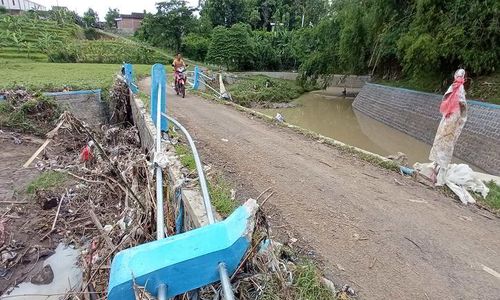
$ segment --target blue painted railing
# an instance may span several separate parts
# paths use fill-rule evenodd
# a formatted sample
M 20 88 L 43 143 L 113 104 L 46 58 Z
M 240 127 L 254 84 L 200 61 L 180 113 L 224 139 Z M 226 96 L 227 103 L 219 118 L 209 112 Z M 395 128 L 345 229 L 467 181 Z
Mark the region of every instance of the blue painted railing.
M 154 99 L 151 104 L 151 115 L 154 124 L 157 124 L 158 115 L 160 115 L 161 123 L 161 131 L 166 132 L 168 129 L 168 121 L 166 117 L 161 116 L 161 113 L 166 113 L 167 109 L 166 96 L 166 89 L 167 87 L 165 77 L 166 79 L 166 75 L 165 68 L 162 64 L 156 64 L 152 66 L 151 73 L 152 74 L 151 81 L 151 99 Z M 160 96 L 161 97 L 160 110 L 160 114 L 157 113 L 158 105 L 156 99 L 158 99 L 158 92 L 160 88 L 162 92 Z
M 99 99 L 99 101 L 103 101 L 101 96 L 102 90 L 100 89 L 96 89 L 94 90 L 80 90 L 72 91 L 52 92 L 46 92 L 42 94 L 45 96 L 52 97 L 70 95 L 86 95 L 97 94 Z M 5 96 L 1 95 L 0 96 L 0 100 L 5 100 Z
M 157 241 L 151 242 L 121 251 L 114 257 L 111 268 L 108 295 L 110 300 L 121 300 L 134 299 L 133 294 L 132 283 L 136 282 L 161 300 L 166 299 L 220 280 L 223 288 L 223 292 L 225 300 L 233 300 L 234 296 L 232 291 L 229 274 L 234 272 L 250 245 L 251 237 L 248 233 L 248 227 L 253 216 L 251 211 L 244 206 L 240 207 L 223 222 L 215 223 L 215 219 L 202 166 L 194 142 L 188 132 L 179 122 L 166 115 L 166 77 L 164 65 L 157 64 L 152 67 L 151 100 L 151 116 L 157 129 L 156 140 L 156 156 L 161 153 L 161 131 L 167 131 L 168 127 L 167 119 L 182 131 L 186 137 L 192 150 L 195 161 L 207 215 L 210 225 L 166 238 L 163 233 L 163 209 L 162 196 L 163 192 L 161 167 L 156 164 L 157 200 Z M 180 202 L 179 213 L 183 215 L 184 207 Z M 176 225 L 182 224 L 182 218 L 176 218 Z M 177 229 L 181 232 L 182 225 Z M 195 74 L 199 72 L 196 67 Z
M 138 88 L 134 80 L 133 68 L 131 64 L 125 63 L 122 68 L 123 74 L 123 75 L 128 86 L 132 93 L 137 94 L 138 90 Z

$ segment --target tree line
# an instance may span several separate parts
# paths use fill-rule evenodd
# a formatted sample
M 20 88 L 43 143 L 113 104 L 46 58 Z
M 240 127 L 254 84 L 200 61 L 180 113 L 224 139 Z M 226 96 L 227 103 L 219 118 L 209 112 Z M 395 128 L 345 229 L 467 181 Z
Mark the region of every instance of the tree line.
M 180 51 L 193 59 L 226 67 L 231 70 L 300 70 L 303 78 L 312 79 L 335 73 L 354 74 L 371 74 L 387 79 L 405 78 L 426 81 L 434 81 L 446 77 L 458 67 L 464 67 L 473 75 L 488 74 L 497 70 L 499 63 L 499 14 L 500 2 L 493 0 L 346 0 L 207 0 L 197 9 L 190 8 L 184 0 L 173 0 L 157 3 L 157 13 L 147 14 L 136 37 L 155 46 Z
M 370 74 L 385 79 L 404 79 L 435 83 L 449 77 L 456 68 L 463 67 L 473 76 L 497 72 L 500 54 L 499 40 L 500 32 L 499 16 L 500 2 L 495 0 L 276 0 L 205 0 L 199 8 L 190 8 L 185 0 L 172 0 L 157 3 L 156 13 L 147 13 L 135 37 L 154 46 L 181 52 L 191 59 L 221 66 L 230 70 L 298 70 L 303 80 L 325 78 L 330 74 Z M 86 28 L 102 26 L 111 28 L 120 11 L 110 8 L 104 18 L 106 22 L 100 23 L 96 12 L 90 8 L 81 18 L 76 13 L 62 9 L 55 9 L 45 12 L 50 18 L 61 23 L 74 22 Z

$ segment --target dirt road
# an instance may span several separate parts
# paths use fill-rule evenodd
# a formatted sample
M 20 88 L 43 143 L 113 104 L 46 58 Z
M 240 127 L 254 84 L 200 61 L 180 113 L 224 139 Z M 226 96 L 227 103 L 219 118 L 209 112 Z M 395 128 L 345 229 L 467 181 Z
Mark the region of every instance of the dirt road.
M 495 272 L 500 272 L 500 220 L 472 207 L 465 207 L 455 201 L 412 181 L 344 154 L 333 148 L 288 130 L 250 117 L 229 107 L 188 95 L 185 99 L 169 94 L 168 102 L 175 117 L 181 121 L 197 141 L 204 162 L 223 169 L 242 194 L 255 196 L 270 186 L 277 192 L 269 201 L 268 214 L 277 212 L 287 225 L 301 236 L 295 236 L 309 245 L 324 263 L 324 270 L 338 282 L 350 284 L 357 291 L 362 299 L 500 299 L 500 279 Z

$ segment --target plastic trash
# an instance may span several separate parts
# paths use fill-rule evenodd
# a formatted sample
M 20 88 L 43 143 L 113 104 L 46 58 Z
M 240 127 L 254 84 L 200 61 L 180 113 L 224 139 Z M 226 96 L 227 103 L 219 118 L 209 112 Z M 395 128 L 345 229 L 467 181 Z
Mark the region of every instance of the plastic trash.
M 414 169 L 402 166 L 400 166 L 400 172 L 404 175 L 412 176 L 413 175 L 415 171 Z
M 80 154 L 80 158 L 82 162 L 85 162 L 90 160 L 93 158 L 92 149 L 93 145 L 94 147 L 94 143 L 93 141 L 89 141 L 87 145 L 83 148 Z
M 459 198 L 464 204 L 475 203 L 476 201 L 468 191 L 470 191 L 481 194 L 482 198 L 486 198 L 489 192 L 489 188 L 482 182 L 473 170 L 466 164 L 451 164 L 445 169 L 443 168 L 439 169 L 436 181 L 436 186 L 442 186 L 447 185 Z M 417 172 L 422 175 L 431 178 L 433 173 L 434 165 L 433 163 L 415 163 L 414 167 Z
M 275 117 L 275 119 L 279 122 L 284 122 L 285 120 L 283 116 L 279 113 L 277 113 Z

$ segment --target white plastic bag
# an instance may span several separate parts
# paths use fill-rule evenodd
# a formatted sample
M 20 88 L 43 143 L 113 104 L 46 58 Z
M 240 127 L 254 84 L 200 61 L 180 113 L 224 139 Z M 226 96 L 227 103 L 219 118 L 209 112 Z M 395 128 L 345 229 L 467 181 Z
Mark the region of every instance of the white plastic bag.
M 460 199 L 465 204 L 477 202 L 468 191 L 469 190 L 481 194 L 484 199 L 488 195 L 489 191 L 488 187 L 475 175 L 476 173 L 466 164 L 451 164 L 446 168 L 440 168 L 436 180 L 436 186 L 440 186 L 447 185 Z M 413 166 L 419 173 L 429 178 L 431 178 L 434 167 L 434 163 L 417 163 Z

